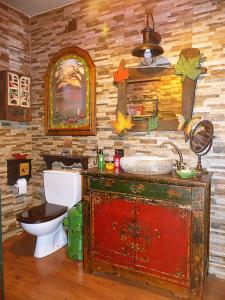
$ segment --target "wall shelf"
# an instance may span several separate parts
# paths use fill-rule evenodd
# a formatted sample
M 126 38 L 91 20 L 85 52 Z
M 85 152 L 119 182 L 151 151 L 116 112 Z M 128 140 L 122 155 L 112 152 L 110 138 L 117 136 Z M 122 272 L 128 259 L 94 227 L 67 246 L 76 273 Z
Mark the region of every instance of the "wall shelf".
M 52 169 L 52 164 L 55 162 L 61 162 L 66 166 L 71 166 L 75 163 L 79 163 L 81 164 L 83 169 L 87 169 L 88 167 L 88 157 L 86 156 L 71 155 L 66 156 L 62 155 L 57 155 L 43 154 L 42 156 L 46 164 L 47 168 L 48 169 Z

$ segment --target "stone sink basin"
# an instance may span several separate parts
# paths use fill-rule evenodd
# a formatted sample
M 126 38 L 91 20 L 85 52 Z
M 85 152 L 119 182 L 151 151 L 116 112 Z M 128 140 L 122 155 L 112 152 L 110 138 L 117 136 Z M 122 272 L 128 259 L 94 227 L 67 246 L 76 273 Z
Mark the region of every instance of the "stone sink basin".
M 147 175 L 156 174 L 167 174 L 171 172 L 173 168 L 174 160 L 174 159 L 162 157 L 152 156 L 126 156 L 128 157 L 123 157 L 120 159 L 120 163 L 121 167 L 124 171 L 128 173 L 139 174 Z

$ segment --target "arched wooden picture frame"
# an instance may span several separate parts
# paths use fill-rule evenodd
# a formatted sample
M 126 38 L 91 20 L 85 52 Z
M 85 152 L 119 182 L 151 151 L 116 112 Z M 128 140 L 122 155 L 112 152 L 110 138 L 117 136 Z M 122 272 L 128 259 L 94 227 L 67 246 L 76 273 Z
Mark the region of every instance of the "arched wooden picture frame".
M 69 135 L 76 136 L 81 136 L 96 135 L 96 122 L 95 118 L 96 102 L 95 95 L 96 83 L 95 66 L 93 61 L 88 52 L 76 46 L 72 46 L 63 49 L 53 56 L 49 63 L 45 76 L 45 131 L 46 135 L 54 135 L 65 136 Z

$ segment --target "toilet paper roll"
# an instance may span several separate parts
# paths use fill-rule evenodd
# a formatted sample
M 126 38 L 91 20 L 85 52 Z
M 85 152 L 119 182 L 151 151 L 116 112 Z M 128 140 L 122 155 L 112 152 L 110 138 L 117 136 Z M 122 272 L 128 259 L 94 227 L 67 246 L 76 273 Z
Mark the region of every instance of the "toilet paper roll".
M 22 195 L 27 193 L 27 182 L 25 178 L 22 178 L 18 179 L 15 185 L 15 186 L 17 189 L 18 195 Z

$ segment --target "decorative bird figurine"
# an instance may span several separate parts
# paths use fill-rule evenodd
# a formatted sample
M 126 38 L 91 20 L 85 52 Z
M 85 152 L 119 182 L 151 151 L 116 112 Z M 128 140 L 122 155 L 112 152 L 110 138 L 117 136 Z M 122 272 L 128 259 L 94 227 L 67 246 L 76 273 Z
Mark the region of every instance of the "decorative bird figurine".
M 176 115 L 178 119 L 178 130 L 183 130 L 184 132 L 185 138 L 185 142 L 187 142 L 190 138 L 190 136 L 191 132 L 196 125 L 200 122 L 202 118 L 199 116 L 195 116 L 190 119 L 191 120 L 186 120 L 186 118 L 181 114 L 176 114 Z

